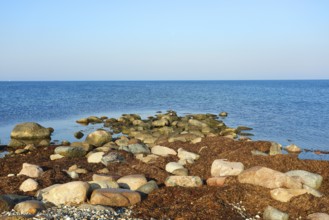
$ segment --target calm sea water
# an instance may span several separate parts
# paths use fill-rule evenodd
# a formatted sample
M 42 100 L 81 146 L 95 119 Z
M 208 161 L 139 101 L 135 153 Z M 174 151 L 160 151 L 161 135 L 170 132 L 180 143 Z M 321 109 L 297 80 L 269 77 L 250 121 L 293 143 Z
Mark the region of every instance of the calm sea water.
M 10 132 L 15 124 L 28 121 L 38 122 L 45 126 L 52 126 L 55 130 L 52 139 L 75 141 L 73 133 L 78 130 L 91 130 L 96 127 L 84 127 L 75 123 L 76 119 L 90 115 L 116 117 L 124 113 L 138 113 L 145 117 L 155 114 L 155 111 L 173 109 L 181 115 L 188 113 L 213 113 L 217 114 L 222 111 L 227 111 L 230 116 L 223 121 L 229 126 L 243 125 L 253 127 L 254 140 L 273 140 L 285 145 L 294 143 L 305 149 L 317 149 L 329 151 L 329 79 L 319 81 L 116 81 L 94 82 L 0 82 L 0 134 L 1 144 L 7 144 L 10 138 Z M 301 158 L 329 159 L 329 155 L 319 156 L 309 153 L 302 153 Z

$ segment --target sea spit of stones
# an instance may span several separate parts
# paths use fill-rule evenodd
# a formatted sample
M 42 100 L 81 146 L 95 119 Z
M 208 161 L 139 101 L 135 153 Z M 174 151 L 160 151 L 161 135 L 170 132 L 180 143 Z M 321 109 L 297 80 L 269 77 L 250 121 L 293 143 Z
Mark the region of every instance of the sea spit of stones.
M 288 202 L 294 197 L 307 194 L 317 197 L 324 196 L 318 190 L 323 180 L 321 175 L 302 170 L 294 170 L 284 173 L 265 167 L 258 166 L 246 169 L 242 163 L 229 161 L 222 159 L 215 159 L 210 168 L 211 178 L 204 180 L 197 176 L 188 176 L 189 172 L 184 166 L 198 160 L 200 156 L 195 153 L 187 151 L 182 148 L 175 150 L 161 144 L 176 141 L 195 143 L 201 142 L 203 137 L 222 136 L 233 139 L 248 141 L 252 134 L 245 132 L 252 129 L 245 127 L 229 128 L 219 118 L 228 116 L 226 112 L 221 112 L 219 116 L 211 114 L 193 114 L 180 117 L 173 110 L 168 112 L 143 119 L 137 114 L 124 114 L 119 119 L 93 116 L 76 121 L 85 125 L 99 123 L 104 123 L 104 129 L 100 129 L 88 134 L 84 141 L 70 143 L 64 140 L 61 146 L 56 147 L 49 160 L 57 160 L 63 158 L 85 157 L 88 163 L 104 163 L 104 168 L 100 174 L 94 174 L 89 182 L 75 181 L 79 174 L 89 172 L 74 165 L 64 172 L 72 178 L 71 182 L 53 185 L 43 189 L 39 189 L 34 197 L 14 195 L 0 195 L 0 203 L 3 219 L 22 219 L 30 217 L 37 219 L 130 219 L 130 212 L 128 208 L 142 201 L 145 196 L 159 187 L 155 181 L 147 179 L 143 173 L 133 175 L 119 176 L 107 174 L 107 166 L 112 163 L 120 163 L 124 159 L 117 151 L 122 150 L 129 152 L 142 162 L 147 163 L 169 155 L 177 155 L 180 160 L 169 162 L 164 169 L 169 173 L 164 187 L 200 187 L 205 183 L 211 186 L 222 186 L 228 176 L 236 176 L 239 182 L 268 188 L 272 198 L 281 202 Z M 13 149 L 14 154 L 22 154 L 50 144 L 53 128 L 46 128 L 36 123 L 29 122 L 17 125 L 11 133 L 11 141 L 8 146 Z M 14 173 L 7 176 L 24 175 L 30 177 L 20 185 L 19 190 L 26 192 L 38 190 L 37 178 L 42 176 L 45 171 L 37 164 L 24 163 L 21 170 L 18 174 Z M 261 218 L 265 219 L 286 220 L 290 216 L 274 207 L 268 206 L 261 215 L 257 215 L 254 219 Z M 269 155 L 282 154 L 282 145 L 272 142 Z M 325 213 L 312 213 L 307 219 L 329 219 L 329 215 Z M 290 152 L 301 152 L 300 148 L 293 144 L 284 148 Z M 78 131 L 73 135 L 79 139 L 84 138 L 84 133 Z M 266 153 L 253 150 L 252 154 L 261 155 Z M 240 211 L 243 217 L 243 210 L 239 207 L 231 205 Z M 117 138 L 113 138 L 112 134 L 121 134 Z

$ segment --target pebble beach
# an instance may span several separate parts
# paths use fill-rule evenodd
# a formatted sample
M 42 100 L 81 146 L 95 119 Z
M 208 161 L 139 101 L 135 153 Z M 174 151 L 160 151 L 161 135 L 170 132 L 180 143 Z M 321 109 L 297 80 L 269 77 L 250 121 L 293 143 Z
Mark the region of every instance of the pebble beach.
M 75 122 L 88 126 L 94 124 L 104 125 L 99 129 L 86 133 L 77 130 L 73 135 L 81 141 L 73 142 L 62 140 L 60 144 L 54 145 L 51 138 L 54 129 L 32 122 L 19 124 L 12 130 L 10 143 L 3 148 L 8 152 L 0 161 L 0 205 L 1 219 L 251 219 L 327 219 L 329 211 L 329 180 L 329 161 L 301 160 L 297 155 L 305 150 L 294 144 L 284 146 L 272 141 L 252 141 L 252 128 L 244 126 L 230 127 L 222 121 L 230 115 L 225 112 L 214 114 L 194 114 L 179 116 L 174 110 L 143 118 L 136 114 L 124 114 L 118 118 L 109 118 L 105 116 L 93 116 L 79 119 Z M 314 154 L 326 153 L 314 151 Z

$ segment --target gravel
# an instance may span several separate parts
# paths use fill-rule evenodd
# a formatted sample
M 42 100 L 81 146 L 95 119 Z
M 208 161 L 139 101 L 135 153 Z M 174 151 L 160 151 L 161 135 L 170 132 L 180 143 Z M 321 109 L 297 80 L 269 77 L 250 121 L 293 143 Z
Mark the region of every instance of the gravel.
M 110 207 L 96 206 L 92 208 L 77 207 L 71 206 L 61 206 L 59 207 L 52 207 L 37 213 L 32 219 L 35 220 L 93 220 L 109 220 L 113 219 L 120 220 L 128 219 L 133 220 L 138 220 L 140 219 L 130 217 L 132 210 L 124 208 L 120 208 L 114 209 Z M 1 213 L 1 216 L 10 216 L 21 215 L 21 214 L 13 210 L 9 212 L 5 212 Z

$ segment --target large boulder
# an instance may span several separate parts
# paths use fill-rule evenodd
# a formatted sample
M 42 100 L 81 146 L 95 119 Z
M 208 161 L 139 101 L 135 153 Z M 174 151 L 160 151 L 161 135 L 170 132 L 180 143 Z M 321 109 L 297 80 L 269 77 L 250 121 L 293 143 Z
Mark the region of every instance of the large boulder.
M 291 177 L 281 172 L 268 168 L 259 166 L 255 166 L 244 171 L 238 175 L 238 179 L 240 183 L 246 183 L 272 189 L 277 188 L 282 188 L 301 189 L 302 187 L 302 183 L 300 178 L 297 178 Z
M 63 184 L 59 184 L 53 187 L 49 188 L 49 191 L 43 192 L 42 196 L 43 200 L 50 202 L 58 206 L 63 204 L 66 205 L 73 205 L 82 203 L 87 200 L 87 195 L 89 188 L 90 187 L 88 183 L 80 181 L 73 181 L 75 182 L 71 182 Z
M 97 189 L 93 191 L 93 192 L 90 199 L 90 203 L 94 205 L 103 205 L 107 206 L 124 207 L 133 205 L 141 201 L 141 195 L 137 192 L 125 189 Z
M 90 144 L 97 147 L 100 147 L 105 144 L 111 141 L 112 140 L 112 136 L 111 135 L 108 131 L 102 130 L 98 130 L 91 133 L 87 136 L 85 141 Z
M 53 133 L 53 129 L 49 128 L 46 128 L 37 123 L 32 122 L 28 122 L 26 123 L 22 123 L 15 126 L 11 133 L 11 140 L 9 144 L 9 146 L 14 147 L 20 147 L 25 146 L 29 144 L 33 144 L 37 146 L 42 146 L 49 145 L 51 137 L 50 138 L 52 131 Z

